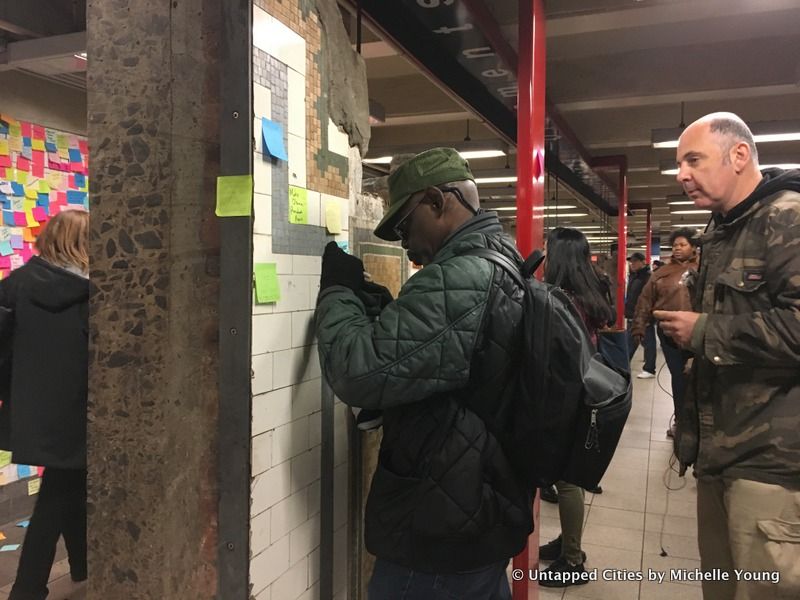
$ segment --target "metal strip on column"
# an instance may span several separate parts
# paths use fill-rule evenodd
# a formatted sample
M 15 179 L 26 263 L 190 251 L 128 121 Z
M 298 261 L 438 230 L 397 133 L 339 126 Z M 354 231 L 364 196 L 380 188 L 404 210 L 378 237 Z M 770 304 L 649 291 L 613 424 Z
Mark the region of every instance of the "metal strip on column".
M 220 243 L 219 363 L 218 470 L 219 492 L 218 564 L 218 597 L 227 600 L 247 600 L 249 596 L 249 555 L 251 448 L 251 412 L 252 237 L 252 214 L 248 217 L 227 217 L 219 219 Z M 220 176 L 252 174 L 253 147 L 252 72 L 252 0 L 223 0 L 221 4 L 220 89 L 221 110 L 219 130 Z
M 333 520 L 334 498 L 334 393 L 323 376 L 321 380 L 321 470 L 320 485 L 320 577 L 319 596 L 320 600 L 333 600 L 334 526 Z
M 645 238 L 646 242 L 646 261 L 647 265 L 651 265 L 652 261 L 652 206 L 648 206 L 647 211 L 646 230 L 646 234 Z
M 616 322 L 619 327 L 625 327 L 624 304 L 626 279 L 627 247 L 627 222 L 628 200 L 627 177 L 627 161 L 621 161 L 619 167 L 618 217 L 618 250 L 617 273 L 617 294 L 616 298 L 617 304 L 617 318 Z

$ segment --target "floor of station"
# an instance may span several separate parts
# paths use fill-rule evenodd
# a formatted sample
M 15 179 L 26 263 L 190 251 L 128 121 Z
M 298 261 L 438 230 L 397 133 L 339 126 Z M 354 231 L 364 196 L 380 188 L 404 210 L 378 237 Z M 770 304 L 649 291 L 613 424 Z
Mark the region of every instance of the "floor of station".
M 66 551 L 62 538 L 59 542 L 55 560 L 50 576 L 48 600 L 86 600 L 86 583 L 77 584 L 71 581 Z M 7 537 L 0 544 L 4 545 L 21 544 L 17 550 L 0 552 L 0 600 L 8 600 L 15 576 L 26 529 L 17 526 L 19 519 L 15 521 L 0 527 L 0 531 Z
M 539 599 L 623 600 L 702 599 L 700 583 L 670 581 L 671 570 L 693 570 L 700 567 L 697 545 L 696 486 L 690 469 L 684 479 L 671 469 L 672 442 L 665 436 L 673 410 L 672 405 L 670 375 L 659 348 L 657 379 L 635 379 L 643 364 L 641 348 L 632 361 L 634 380 L 633 406 L 613 461 L 602 481 L 603 494 L 587 494 L 582 546 L 587 556 L 586 570 L 597 570 L 599 580 L 562 589 L 540 588 Z M 541 544 L 553 539 L 560 533 L 557 505 L 542 502 L 541 511 Z M 648 581 L 648 572 L 664 574 L 663 583 Z M 627 573 L 642 574 L 644 581 L 620 580 Z M 607 576 L 621 578 L 617 581 L 603 579 L 603 570 L 613 570 Z

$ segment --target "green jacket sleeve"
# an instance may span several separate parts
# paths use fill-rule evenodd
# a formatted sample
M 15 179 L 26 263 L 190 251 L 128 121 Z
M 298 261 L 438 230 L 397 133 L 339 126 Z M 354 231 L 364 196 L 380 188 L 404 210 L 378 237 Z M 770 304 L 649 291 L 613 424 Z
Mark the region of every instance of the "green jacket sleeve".
M 385 307 L 376 321 L 368 318 L 361 302 L 351 290 L 339 287 L 328 288 L 320 294 L 315 319 L 321 367 L 324 375 L 340 399 L 349 405 L 367 408 L 386 408 L 419 401 L 434 394 L 464 387 L 468 383 L 470 364 L 491 286 L 492 266 L 486 261 L 470 257 L 458 257 L 441 264 L 431 264 L 409 279 L 396 300 Z
M 798 211 L 784 211 L 768 223 L 768 241 L 765 261 L 764 280 L 773 307 L 748 314 L 709 314 L 705 324 L 704 355 L 717 366 L 743 364 L 753 366 L 800 367 L 800 220 Z

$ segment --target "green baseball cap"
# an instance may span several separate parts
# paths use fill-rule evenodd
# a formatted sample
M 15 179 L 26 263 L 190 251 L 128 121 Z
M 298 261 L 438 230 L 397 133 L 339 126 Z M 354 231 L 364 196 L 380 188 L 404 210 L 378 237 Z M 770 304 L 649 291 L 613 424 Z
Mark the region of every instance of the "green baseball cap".
M 389 205 L 383 218 L 374 231 L 375 236 L 388 241 L 395 241 L 399 239 L 393 230 L 399 212 L 413 194 L 429 187 L 457 181 L 474 180 L 467 161 L 453 148 L 434 148 L 418 154 L 404 163 L 388 176 Z

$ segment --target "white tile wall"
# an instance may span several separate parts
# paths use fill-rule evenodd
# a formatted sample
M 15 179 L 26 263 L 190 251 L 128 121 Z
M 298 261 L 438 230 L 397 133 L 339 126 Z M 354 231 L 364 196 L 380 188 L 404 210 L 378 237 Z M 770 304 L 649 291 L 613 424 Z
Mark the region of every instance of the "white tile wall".
M 272 253 L 272 163 L 263 159 L 260 116 L 271 117 L 271 91 L 254 83 L 254 220 L 253 261 L 276 263 L 282 297 L 277 303 L 253 306 L 252 335 L 252 404 L 251 563 L 252 596 L 259 600 L 319 600 L 319 584 L 321 409 L 320 366 L 312 326 L 321 270 L 320 256 L 297 256 Z M 304 39 L 259 8 L 254 6 L 254 45 L 288 65 L 288 124 L 289 184 L 306 188 L 306 48 Z M 347 447 L 346 408 L 338 402 L 335 408 L 334 479 L 337 565 L 337 599 L 347 571 L 346 524 Z M 307 190 L 309 225 L 324 225 L 324 201 L 337 201 L 341 208 L 343 233 L 336 240 L 348 240 L 349 201 Z M 328 122 L 329 149 L 344 156 L 351 156 L 346 135 Z
M 308 450 L 309 446 L 309 420 L 307 416 L 279 427 L 274 430 L 272 453 L 272 464 L 276 465 L 292 458 Z
M 272 544 L 266 549 L 256 556 L 252 558 L 250 565 L 250 581 L 253 592 L 257 594 L 263 590 L 280 576 L 288 570 L 289 566 L 289 537 L 288 535 Z

